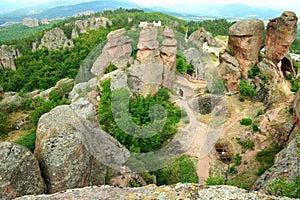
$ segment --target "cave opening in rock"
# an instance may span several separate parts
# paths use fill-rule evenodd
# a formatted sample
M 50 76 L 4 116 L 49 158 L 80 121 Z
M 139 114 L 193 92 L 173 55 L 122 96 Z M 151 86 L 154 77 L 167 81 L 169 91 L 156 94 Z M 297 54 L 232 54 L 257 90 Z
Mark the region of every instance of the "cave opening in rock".
M 179 89 L 179 96 L 182 97 L 184 96 L 184 93 L 182 89 Z
M 286 78 L 287 74 L 291 74 L 294 75 L 294 70 L 292 62 L 288 59 L 289 58 L 284 57 L 281 62 L 281 70 Z

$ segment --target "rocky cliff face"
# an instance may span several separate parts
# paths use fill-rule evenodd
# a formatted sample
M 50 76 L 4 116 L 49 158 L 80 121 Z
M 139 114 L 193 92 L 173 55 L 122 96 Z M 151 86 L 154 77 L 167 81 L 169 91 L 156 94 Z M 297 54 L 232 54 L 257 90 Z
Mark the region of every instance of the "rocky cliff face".
M 38 19 L 36 18 L 32 19 L 34 18 L 24 18 L 23 20 L 23 24 L 24 26 L 33 27 L 39 26 Z
M 145 187 L 135 188 L 121 188 L 109 186 L 92 187 L 88 187 L 83 189 L 77 189 L 63 193 L 59 193 L 51 195 L 29 196 L 18 198 L 20 200 L 29 200 L 42 199 L 46 200 L 63 199 L 99 199 L 103 200 L 114 199 L 170 199 L 174 200 L 187 199 L 196 199 L 203 200 L 207 199 L 218 200 L 233 199 L 246 200 L 250 199 L 255 200 L 267 200 L 271 199 L 275 200 L 284 199 L 288 200 L 289 198 L 269 196 L 261 193 L 255 192 L 247 192 L 246 190 L 237 188 L 232 186 L 213 186 L 205 187 L 194 184 L 183 183 L 179 183 L 175 185 L 157 187 L 154 185 L 150 185 Z
M 0 67 L 10 69 L 15 71 L 16 69 L 15 62 L 16 58 L 20 56 L 20 54 L 18 50 L 11 46 L 3 45 L 2 45 L 0 49 Z
M 95 75 L 99 76 L 103 75 L 105 70 L 108 66 L 109 64 L 114 63 L 119 63 L 119 66 L 117 65 L 118 68 L 125 68 L 127 63 L 130 59 L 131 54 L 132 50 L 132 45 L 131 47 L 132 40 L 127 36 L 125 36 L 126 30 L 124 29 L 119 29 L 108 34 L 107 37 L 107 42 L 103 49 L 102 48 L 102 53 L 97 59 L 93 65 L 91 71 Z M 122 60 L 122 62 L 118 62 L 118 60 Z
M 58 28 L 55 28 L 51 30 L 47 32 L 46 31 L 41 41 L 41 43 L 38 48 L 41 49 L 44 47 L 45 47 L 50 50 L 54 50 L 62 48 L 71 48 L 74 46 L 73 41 L 67 38 L 64 33 L 62 29 Z
M 41 24 L 47 25 L 51 23 L 45 18 L 42 18 L 41 20 Z
M 31 152 L 26 148 L 13 143 L 8 142 L 0 143 L 0 199 L 6 200 L 14 198 L 25 195 L 34 194 L 43 194 L 45 191 L 45 186 L 37 160 Z
M 259 54 L 261 49 L 264 45 L 264 25 L 263 21 L 256 19 L 248 19 L 239 21 L 229 28 L 229 38 L 228 43 L 227 50 L 234 58 L 238 60 L 240 69 L 244 72 L 247 73 L 250 68 L 258 63 L 259 59 Z
M 300 173 L 300 156 L 298 153 L 298 142 L 299 138 L 294 138 L 288 145 L 286 148 L 277 154 L 275 160 L 274 165 L 263 174 L 256 182 L 253 187 L 254 190 L 263 191 L 268 191 L 268 184 L 278 179 L 287 179 L 288 182 L 294 181 L 297 175 L 298 177 Z
M 79 29 L 80 33 L 86 33 L 88 27 L 92 30 L 99 29 L 97 28 L 101 27 L 107 28 L 107 26 L 111 26 L 112 24 L 111 20 L 108 19 L 103 17 L 94 17 L 84 20 L 78 20 L 74 23 Z M 65 24 L 68 25 L 70 24 Z
M 298 19 L 295 13 L 289 11 L 285 11 L 280 17 L 276 18 L 270 20 L 267 27 L 266 50 L 266 57 L 270 60 L 277 66 L 281 61 L 288 53 L 290 45 L 293 43 L 297 35 L 297 25 Z
M 220 46 L 211 33 L 207 31 L 203 28 L 202 28 L 197 31 L 194 32 L 189 36 L 188 41 L 193 43 L 197 45 L 200 48 L 202 48 L 204 43 L 207 42 L 208 45 L 211 46 L 218 47 Z

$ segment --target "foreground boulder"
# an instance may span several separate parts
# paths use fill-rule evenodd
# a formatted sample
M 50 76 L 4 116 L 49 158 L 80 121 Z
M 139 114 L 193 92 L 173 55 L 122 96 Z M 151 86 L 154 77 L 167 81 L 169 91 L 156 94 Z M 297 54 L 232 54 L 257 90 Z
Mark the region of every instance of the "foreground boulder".
M 35 155 L 39 161 L 45 182 L 49 193 L 53 193 L 72 188 L 78 188 L 91 185 L 98 185 L 105 184 L 106 165 L 110 166 L 115 165 L 121 166 L 129 156 L 129 151 L 108 134 L 98 128 L 93 129 L 91 124 L 73 110 L 71 106 L 60 106 L 45 114 L 40 118 L 37 129 L 37 133 Z
M 239 21 L 233 25 L 229 29 L 229 38 L 228 43 L 227 50 L 232 56 L 238 60 L 241 69 L 246 72 L 251 68 L 250 65 L 254 66 L 258 63 L 259 59 L 259 54 L 261 49 L 264 45 L 264 24 L 262 20 L 256 19 L 248 19 Z
M 247 200 L 251 199 L 254 200 L 267 200 L 271 199 L 275 200 L 284 199 L 288 199 L 290 198 L 269 196 L 261 193 L 253 192 L 247 192 L 246 190 L 242 189 L 232 186 L 213 186 L 205 187 L 195 184 L 183 183 L 177 183 L 179 184 L 168 186 L 164 186 L 158 187 L 154 185 L 150 185 L 145 187 L 133 188 L 121 188 L 109 186 L 92 187 L 88 187 L 83 189 L 77 189 L 68 191 L 64 193 L 59 193 L 51 195 L 29 196 L 18 198 L 21 200 L 27 200 L 42 199 L 46 200 L 65 199 L 102 199 L 100 200 L 109 199 L 170 199 L 174 200 L 187 199 L 194 199 L 205 200 L 203 199 L 222 200 L 232 199 Z
M 295 13 L 290 11 L 285 11 L 280 17 L 276 18 L 270 20 L 267 27 L 266 50 L 266 57 L 270 60 L 277 66 L 280 62 L 288 53 L 290 46 L 294 41 L 297 35 L 297 25 L 298 19 Z
M 11 199 L 21 196 L 32 194 L 43 194 L 46 188 L 42 177 L 38 162 L 32 153 L 26 148 L 14 143 L 4 142 L 0 144 L 0 199 L 4 200 Z
M 298 148 L 297 146 L 298 142 L 298 138 L 294 138 L 288 145 L 286 148 L 277 154 L 275 160 L 274 165 L 263 174 L 256 182 L 253 187 L 254 190 L 263 191 L 268 191 L 268 184 L 269 184 L 278 179 L 282 179 L 282 180 L 286 179 L 289 182 L 294 181 L 296 178 L 300 173 L 300 156 L 298 153 Z

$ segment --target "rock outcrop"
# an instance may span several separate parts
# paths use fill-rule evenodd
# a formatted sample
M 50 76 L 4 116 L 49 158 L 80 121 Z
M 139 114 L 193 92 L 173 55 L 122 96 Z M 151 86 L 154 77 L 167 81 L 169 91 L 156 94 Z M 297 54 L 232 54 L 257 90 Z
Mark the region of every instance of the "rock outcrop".
M 163 86 L 169 89 L 173 89 L 173 83 L 175 79 L 176 65 L 177 42 L 177 40 L 175 39 L 175 35 L 172 29 L 168 28 L 165 28 L 163 33 L 164 37 L 164 39 L 162 43 L 161 52 L 161 57 L 163 61 L 164 67 L 164 69 Z
M 23 21 L 23 25 L 26 26 L 31 27 L 35 27 L 39 26 L 39 23 L 37 18 L 32 19 L 34 18 L 24 18 Z
M 73 14 L 73 17 L 77 17 L 90 15 L 96 13 L 92 10 L 86 10 L 86 11 Z
M 124 28 L 112 32 L 107 35 L 107 43 L 104 47 L 102 51 L 102 53 L 97 59 L 93 65 L 91 69 L 92 73 L 98 76 L 103 75 L 105 70 L 111 63 L 116 62 L 116 60 L 121 59 L 123 60 L 118 68 L 125 68 L 127 63 L 130 59 L 131 54 L 132 50 L 132 46 L 131 45 L 132 41 L 129 36 L 125 36 L 126 31 Z
M 297 146 L 299 138 L 294 138 L 288 145 L 286 148 L 277 154 L 275 160 L 274 165 L 263 174 L 256 182 L 253 187 L 253 190 L 264 191 L 268 191 L 268 184 L 269 184 L 278 179 L 287 179 L 288 182 L 294 181 L 296 178 L 300 173 L 300 156 L 298 153 L 298 148 Z
M 231 55 L 228 52 L 224 51 L 220 53 L 219 57 L 220 63 L 218 67 L 217 68 L 220 75 L 225 81 L 226 87 L 229 92 L 234 92 L 238 91 L 239 87 L 239 81 L 242 75 L 239 69 L 239 62 Z
M 41 24 L 47 25 L 51 23 L 45 18 L 42 18 L 41 20 Z
M 287 200 L 291 198 L 269 196 L 262 193 L 254 192 L 249 192 L 243 189 L 238 188 L 233 186 L 211 186 L 205 187 L 194 184 L 184 183 L 186 184 L 178 183 L 179 184 L 168 186 L 164 186 L 158 187 L 154 185 L 150 185 L 145 187 L 133 188 L 121 188 L 109 186 L 91 187 L 87 187 L 83 189 L 70 190 L 64 193 L 59 193 L 51 195 L 29 196 L 18 198 L 20 200 L 36 200 L 41 199 L 45 200 L 64 199 L 132 199 L 170 199 L 174 200 L 187 199 L 197 199 L 202 200 L 207 199 L 218 200 L 233 199 L 246 200 L 250 199 L 255 200 L 267 200 L 271 199 L 276 200 L 284 199 Z
M 266 57 L 270 60 L 277 66 L 281 61 L 288 53 L 290 45 L 293 43 L 297 35 L 297 25 L 298 19 L 295 13 L 289 11 L 285 11 L 280 17 L 276 18 L 270 20 L 267 27 L 266 47 Z
M 62 48 L 71 48 L 74 46 L 73 41 L 67 38 L 64 33 L 62 29 L 58 28 L 55 28 L 45 33 L 42 39 L 41 38 L 41 43 L 38 48 L 41 49 L 44 47 L 45 47 L 50 50 L 54 50 Z
M 203 54 L 203 51 L 199 51 L 198 49 L 194 48 L 190 48 L 186 50 L 185 50 L 183 54 L 187 62 L 193 65 L 195 69 L 194 74 L 195 72 L 195 77 L 199 79 L 200 78 L 202 78 L 203 79 L 206 69 L 205 65 L 201 58 L 202 58 Z
M 248 19 L 239 21 L 233 25 L 229 29 L 229 38 L 228 43 L 227 50 L 232 56 L 238 60 L 240 68 L 244 73 L 247 78 L 247 73 L 250 68 L 258 63 L 260 51 L 264 45 L 264 24 L 262 20 L 256 19 Z
M 109 19 L 102 17 L 93 17 L 85 20 L 77 20 L 73 23 L 79 28 L 80 33 L 86 33 L 88 26 L 91 30 L 95 30 L 101 27 L 107 28 L 107 27 L 112 25 L 111 19 L 110 21 Z M 65 24 L 68 25 L 70 24 Z
M 15 71 L 16 69 L 15 62 L 16 58 L 20 56 L 20 54 L 18 50 L 11 46 L 3 45 L 2 45 L 0 49 L 0 67 L 4 69 L 10 69 Z
M 0 199 L 7 200 L 26 195 L 35 194 L 43 194 L 45 191 L 45 185 L 41 173 L 38 162 L 32 153 L 26 148 L 14 143 L 4 142 L 0 144 Z
M 195 99 L 196 101 L 195 103 L 198 105 L 194 106 L 194 108 L 198 108 L 197 110 L 200 114 L 204 115 L 209 114 L 219 105 L 224 104 L 223 99 L 221 96 L 210 94 L 206 94 L 199 97 L 200 98 Z
M 188 41 L 193 43 L 197 45 L 200 49 L 202 48 L 204 43 L 207 42 L 208 45 L 211 46 L 218 47 L 220 46 L 211 33 L 207 31 L 203 28 L 202 28 L 197 31 L 194 32 L 189 36 Z
M 53 193 L 72 188 L 78 188 L 91 185 L 98 185 L 105 184 L 106 166 L 114 167 L 120 167 L 124 163 L 129 156 L 129 151 L 107 133 L 98 128 L 93 128 L 89 121 L 85 119 L 89 113 L 83 112 L 76 112 L 71 108 L 77 108 L 75 104 L 72 106 L 61 106 L 54 109 L 50 112 L 43 115 L 39 121 L 36 134 L 36 141 L 35 154 L 40 164 L 41 170 L 47 186 L 48 193 Z

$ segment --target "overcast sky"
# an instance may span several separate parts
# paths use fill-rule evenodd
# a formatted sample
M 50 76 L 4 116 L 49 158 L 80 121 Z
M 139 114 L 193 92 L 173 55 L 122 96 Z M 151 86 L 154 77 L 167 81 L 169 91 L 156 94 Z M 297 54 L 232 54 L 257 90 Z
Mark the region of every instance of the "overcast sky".
M 180 3 L 195 3 L 202 4 L 200 3 L 208 4 L 206 3 L 213 4 L 229 4 L 240 3 L 251 6 L 259 6 L 279 9 L 283 10 L 288 9 L 292 9 L 297 12 L 299 12 L 300 11 L 294 9 L 300 9 L 300 1 L 298 0 L 129 0 L 131 1 L 144 6 L 154 5 L 157 6 L 163 6 L 172 5 Z M 14 4 L 19 7 L 23 6 L 36 4 L 40 4 L 51 1 L 60 1 L 58 0 L 0 0 L 0 7 L 5 7 L 5 4 Z M 91 0 L 70 0 L 70 2 L 75 1 L 82 1 L 80 2 L 89 1 L 93 1 Z

